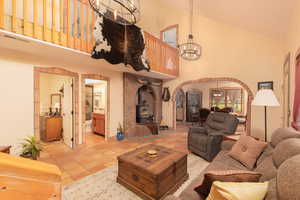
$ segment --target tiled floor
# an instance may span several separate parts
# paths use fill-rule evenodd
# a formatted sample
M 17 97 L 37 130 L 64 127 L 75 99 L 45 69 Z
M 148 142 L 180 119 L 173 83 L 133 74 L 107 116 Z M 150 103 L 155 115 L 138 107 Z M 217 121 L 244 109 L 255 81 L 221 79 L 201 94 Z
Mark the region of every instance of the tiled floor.
M 73 150 L 68 147 L 61 142 L 56 142 L 45 144 L 44 149 L 39 160 L 57 165 L 63 171 L 63 184 L 67 184 L 103 169 L 116 163 L 116 157 L 126 152 L 134 149 L 140 146 L 152 143 L 161 145 L 181 151 L 187 152 L 186 143 L 187 128 L 181 126 L 176 132 L 172 131 L 163 131 L 160 136 L 153 136 L 137 138 L 129 140 L 125 140 L 120 142 L 113 139 L 106 142 L 103 137 L 90 133 L 86 134 L 86 144 L 80 145 L 77 149 Z
M 61 142 L 57 142 L 45 144 L 44 150 L 41 154 L 40 160 L 57 165 L 63 171 L 63 184 L 68 184 L 74 181 L 101 170 L 116 163 L 116 158 L 117 156 L 141 146 L 151 143 L 156 144 L 175 149 L 179 151 L 187 152 L 187 127 L 179 126 L 176 131 L 162 131 L 159 136 L 142 137 L 129 140 L 125 140 L 120 142 L 113 139 L 105 142 L 104 137 L 90 133 L 86 134 L 86 144 L 80 145 L 77 149 L 73 150 L 68 147 Z M 242 127 L 239 127 L 239 133 L 242 133 Z

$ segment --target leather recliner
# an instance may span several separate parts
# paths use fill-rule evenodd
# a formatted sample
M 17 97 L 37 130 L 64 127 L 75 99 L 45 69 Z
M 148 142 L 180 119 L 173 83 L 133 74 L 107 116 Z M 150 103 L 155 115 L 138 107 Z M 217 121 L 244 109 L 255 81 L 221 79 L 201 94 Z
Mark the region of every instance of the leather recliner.
M 223 140 L 223 134 L 234 134 L 237 128 L 239 122 L 236 116 L 227 113 L 219 112 L 212 112 L 208 117 L 203 127 L 193 127 L 189 128 L 188 139 L 188 149 L 192 152 L 200 156 L 206 160 L 211 161 L 219 152 L 221 148 L 221 144 Z

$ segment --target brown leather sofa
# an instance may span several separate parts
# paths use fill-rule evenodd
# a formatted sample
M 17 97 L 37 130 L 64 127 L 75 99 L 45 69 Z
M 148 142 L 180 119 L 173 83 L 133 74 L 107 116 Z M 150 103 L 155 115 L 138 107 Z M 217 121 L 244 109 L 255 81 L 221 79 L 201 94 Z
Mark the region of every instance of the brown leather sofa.
M 42 162 L 19 157 L 2 153 L 0 153 L 0 199 L 7 200 L 61 200 L 61 172 L 57 166 L 49 164 Z
M 257 161 L 257 165 L 254 171 L 262 173 L 261 182 L 265 181 L 269 181 L 268 193 L 265 200 L 300 200 L 300 133 L 291 128 L 280 128 L 273 133 L 271 141 L 268 146 Z M 222 145 L 222 150 L 209 165 L 205 170 L 201 172 L 197 178 L 193 180 L 189 186 L 181 193 L 179 197 L 169 196 L 164 200 L 202 200 L 194 190 L 194 188 L 202 183 L 204 175 L 207 171 L 216 170 L 249 170 L 237 161 L 228 156 L 228 153 L 234 143 L 231 141 L 225 141 Z

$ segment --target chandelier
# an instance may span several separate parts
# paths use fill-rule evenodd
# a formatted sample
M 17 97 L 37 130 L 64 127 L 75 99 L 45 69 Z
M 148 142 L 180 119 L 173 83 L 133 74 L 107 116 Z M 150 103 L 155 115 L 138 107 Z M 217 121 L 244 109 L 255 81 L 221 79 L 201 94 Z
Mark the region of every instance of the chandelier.
M 140 4 L 139 0 L 89 0 L 89 2 L 94 11 L 98 13 L 100 15 L 117 23 L 124 25 L 131 25 L 135 24 L 139 21 L 140 17 Z
M 180 55 L 183 59 L 188 60 L 197 60 L 200 58 L 201 54 L 201 46 L 193 41 L 194 38 L 193 37 L 192 31 L 193 31 L 192 27 L 193 23 L 193 10 L 194 12 L 193 4 L 193 0 L 190 0 L 190 33 L 188 36 L 187 42 L 180 45 L 179 46 Z

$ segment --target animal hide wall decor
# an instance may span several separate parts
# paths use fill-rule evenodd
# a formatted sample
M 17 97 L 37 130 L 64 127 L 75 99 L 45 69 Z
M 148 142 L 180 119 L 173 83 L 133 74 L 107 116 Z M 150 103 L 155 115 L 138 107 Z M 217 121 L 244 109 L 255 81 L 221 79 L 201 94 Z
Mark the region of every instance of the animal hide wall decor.
M 138 71 L 145 70 L 150 71 L 150 67 L 148 62 L 145 57 L 145 41 L 143 31 L 138 27 L 134 25 L 127 25 L 127 26 L 116 23 L 102 16 L 98 16 L 96 20 L 94 30 L 94 34 L 96 41 L 92 54 L 92 58 L 97 59 L 104 59 L 111 64 L 118 64 L 122 63 L 127 64 L 132 66 L 134 70 Z

